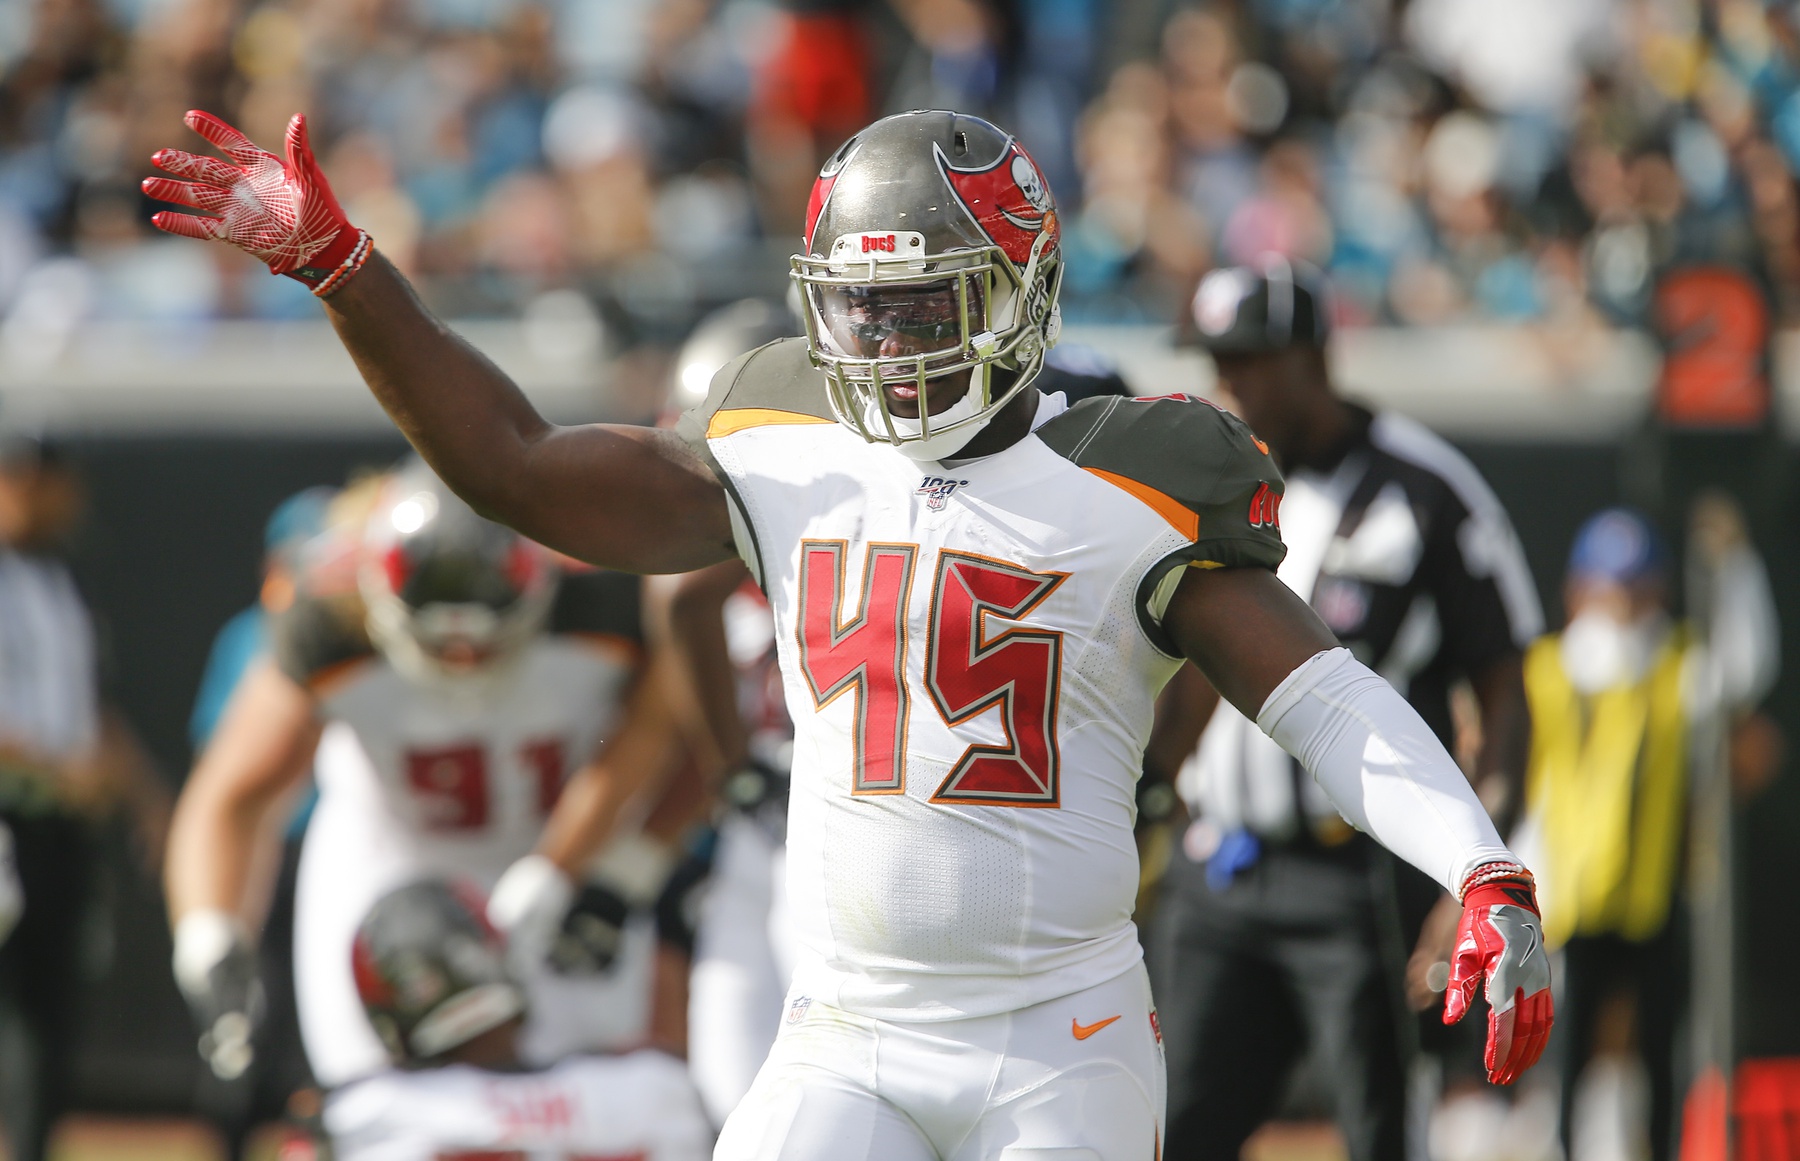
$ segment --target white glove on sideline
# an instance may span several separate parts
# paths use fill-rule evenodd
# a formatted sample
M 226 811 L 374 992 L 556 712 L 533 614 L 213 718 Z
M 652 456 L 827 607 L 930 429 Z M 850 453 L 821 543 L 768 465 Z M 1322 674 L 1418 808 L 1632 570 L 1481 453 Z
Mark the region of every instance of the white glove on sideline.
M 487 908 L 487 921 L 507 938 L 508 956 L 516 972 L 526 970 L 545 960 L 575 894 L 575 883 L 547 857 L 534 853 L 516 860 L 501 876 L 490 895 Z

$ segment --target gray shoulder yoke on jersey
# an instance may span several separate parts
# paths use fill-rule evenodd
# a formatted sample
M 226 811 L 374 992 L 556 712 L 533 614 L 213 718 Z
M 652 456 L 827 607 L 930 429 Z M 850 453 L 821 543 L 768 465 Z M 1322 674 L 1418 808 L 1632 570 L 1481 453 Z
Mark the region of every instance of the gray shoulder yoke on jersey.
M 1279 533 L 1279 505 L 1284 482 L 1268 451 L 1240 419 L 1207 402 L 1186 395 L 1149 398 L 1108 397 L 1085 400 L 1037 429 L 1036 434 L 1048 447 L 1080 467 L 1144 502 L 1190 542 L 1150 569 L 1139 588 L 1139 617 L 1152 641 L 1171 655 L 1179 654 L 1159 623 L 1173 593 L 1178 566 L 1277 568 L 1286 553 Z
M 713 454 L 708 441 L 754 427 L 791 424 L 836 424 L 826 397 L 824 377 L 811 363 L 805 338 L 786 338 L 763 345 L 731 361 L 714 376 L 706 399 L 683 415 L 676 426 L 677 433 L 713 472 L 728 493 L 734 532 L 740 552 L 758 583 L 762 583 L 761 548 L 738 487 Z
M 767 343 L 731 361 L 713 377 L 706 399 L 683 415 L 677 430 L 691 444 L 754 426 L 785 423 L 835 423 L 835 419 L 827 401 L 824 375 L 811 364 L 805 338 L 786 338 Z

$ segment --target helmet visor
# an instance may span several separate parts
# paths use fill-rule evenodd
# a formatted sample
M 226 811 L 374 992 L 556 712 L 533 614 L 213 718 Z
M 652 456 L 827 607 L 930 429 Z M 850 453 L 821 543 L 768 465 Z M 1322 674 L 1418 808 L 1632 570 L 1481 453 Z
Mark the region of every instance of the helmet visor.
M 826 352 L 845 358 L 861 360 L 909 360 L 965 351 L 969 336 L 985 330 L 985 299 L 978 279 L 960 276 L 929 281 L 852 285 L 812 284 L 807 288 L 819 321 L 819 342 Z

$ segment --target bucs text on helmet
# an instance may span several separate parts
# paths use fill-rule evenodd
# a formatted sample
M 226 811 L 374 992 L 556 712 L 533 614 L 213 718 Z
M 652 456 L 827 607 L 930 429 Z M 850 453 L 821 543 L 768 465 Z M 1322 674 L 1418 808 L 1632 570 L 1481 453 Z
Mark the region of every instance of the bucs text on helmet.
M 434 680 L 503 672 L 547 621 L 558 582 L 558 570 L 547 551 L 503 526 L 480 517 L 416 458 L 391 475 L 364 530 L 358 578 L 371 640 L 396 669 L 415 680 Z
M 838 420 L 871 442 L 888 441 L 918 460 L 939 460 L 958 451 L 1036 376 L 1061 324 L 1056 301 L 1062 274 L 1058 213 L 1041 172 L 1016 139 L 983 119 L 948 111 L 917 111 L 882 118 L 843 144 L 822 168 L 808 204 L 803 252 L 792 259 L 812 361 L 827 375 L 829 402 Z M 970 389 L 954 406 L 930 416 L 926 381 L 967 370 Z M 919 418 L 893 415 L 887 405 L 887 389 L 916 391 Z
M 381 897 L 360 924 L 352 945 L 352 969 L 358 993 L 370 1021 L 396 1064 L 427 1065 L 488 1031 L 525 1014 L 525 994 L 507 972 L 501 938 L 481 919 L 482 904 L 472 893 L 442 881 L 428 880 L 405 885 Z

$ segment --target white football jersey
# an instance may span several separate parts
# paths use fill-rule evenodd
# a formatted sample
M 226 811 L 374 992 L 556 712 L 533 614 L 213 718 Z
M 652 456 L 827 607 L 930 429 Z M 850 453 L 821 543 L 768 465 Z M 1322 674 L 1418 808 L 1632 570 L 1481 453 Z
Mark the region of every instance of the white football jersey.
M 466 881 L 485 893 L 513 861 L 533 851 L 566 777 L 590 759 L 618 723 L 639 663 L 637 578 L 598 572 L 564 579 L 550 631 L 533 640 L 504 676 L 461 683 L 410 681 L 370 647 L 354 601 L 305 598 L 275 625 L 274 650 L 281 669 L 313 692 L 328 723 L 314 762 L 319 795 L 303 848 L 296 898 L 296 987 L 302 1033 L 316 1078 L 329 1086 L 385 1068 L 388 1057 L 363 1014 L 350 969 L 349 949 L 357 926 L 376 901 L 392 888 L 427 877 Z M 646 918 L 629 929 L 615 970 L 596 980 L 552 976 L 525 981 L 533 1002 L 523 1045 L 533 1061 L 573 1048 L 613 1048 L 642 1041 L 655 935 Z
M 540 1072 L 504 1073 L 459 1066 L 411 1072 L 387 1071 L 346 1086 L 328 1096 L 322 1117 L 338 1161 L 623 1161 L 702 1161 L 711 1154 L 712 1136 L 684 1067 L 675 1059 L 649 1050 L 618 1057 L 576 1057 Z
M 1068 994 L 1129 970 L 1141 955 L 1130 917 L 1137 883 L 1134 792 L 1157 693 L 1181 662 L 1156 623 L 1184 565 L 1275 567 L 1282 550 L 1275 522 L 1281 479 L 1265 452 L 1240 422 L 1200 400 L 1099 398 L 1065 410 L 1059 396 L 1041 399 L 1034 434 L 996 455 L 952 465 L 920 465 L 886 444 L 868 444 L 829 417 L 821 376 L 808 365 L 802 340 L 765 346 L 726 368 L 682 429 L 728 486 L 741 551 L 770 597 L 795 740 L 786 883 L 800 952 L 795 990 L 860 1015 L 899 1021 L 993 1015 Z

